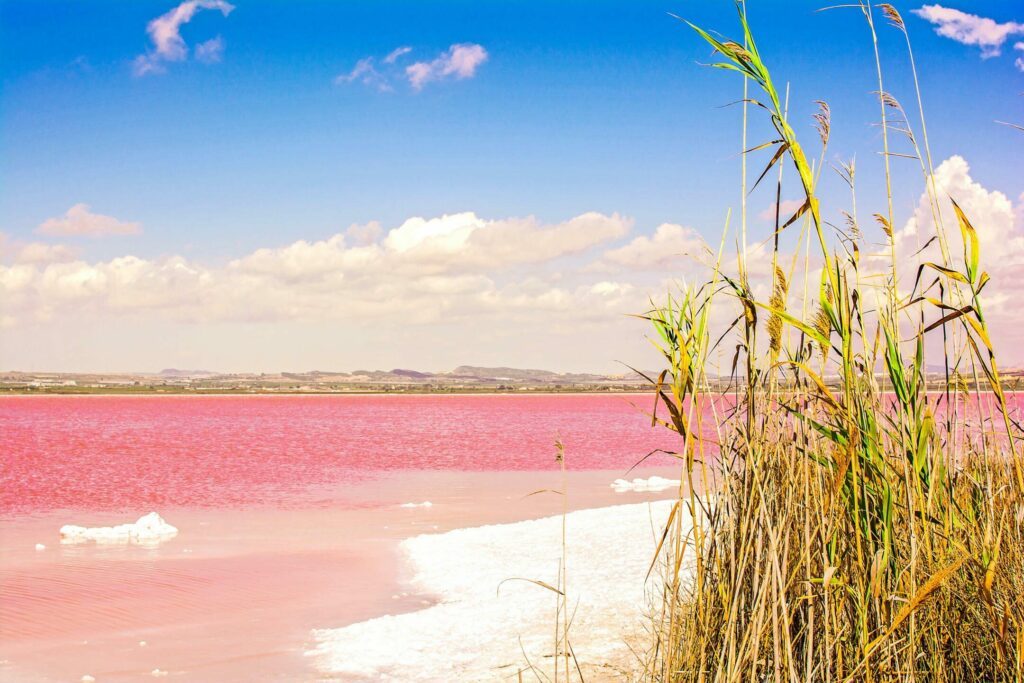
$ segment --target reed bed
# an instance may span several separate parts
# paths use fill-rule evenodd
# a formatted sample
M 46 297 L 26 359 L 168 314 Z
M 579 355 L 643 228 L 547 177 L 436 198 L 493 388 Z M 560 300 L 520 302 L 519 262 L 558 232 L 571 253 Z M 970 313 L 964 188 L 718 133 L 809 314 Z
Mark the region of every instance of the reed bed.
M 972 220 L 935 183 L 910 36 L 898 11 L 890 5 L 853 4 L 834 10 L 856 13 L 875 49 L 886 200 L 865 226 L 856 205 L 856 165 L 826 163 L 831 124 L 829 105 L 820 102 L 810 149 L 799 139 L 740 2 L 736 39 L 689 25 L 715 51 L 716 67 L 743 79 L 743 139 L 760 124 L 772 137 L 744 151 L 743 196 L 748 194 L 746 159 L 768 159 L 754 185 L 774 182 L 776 199 L 798 190 L 803 203 L 792 216 L 777 215 L 774 234 L 758 237 L 771 244 L 768 295 L 759 297 L 749 266 L 745 204 L 736 236 L 725 234 L 703 283 L 686 286 L 643 316 L 653 325 L 666 368 L 650 379 L 656 398 L 651 422 L 678 434 L 683 486 L 676 506 L 704 522 L 685 529 L 674 514 L 659 549 L 658 565 L 664 583 L 649 650 L 640 656 L 646 681 L 1004 681 L 1024 679 L 1024 462 L 1018 449 L 1021 432 L 1008 401 L 980 295 L 989 282 Z M 918 164 L 934 222 L 926 246 L 939 246 L 939 259 L 928 261 L 917 251 L 900 253 L 890 163 Z M 896 31 L 909 54 L 918 110 L 910 114 L 884 87 L 877 33 Z M 817 189 L 824 170 L 850 187 L 850 205 L 841 207 L 843 225 L 826 224 Z M 732 402 L 721 402 L 722 376 L 729 377 Z M 723 354 L 730 362 L 714 376 L 707 368 Z M 736 244 L 736 263 L 723 256 Z

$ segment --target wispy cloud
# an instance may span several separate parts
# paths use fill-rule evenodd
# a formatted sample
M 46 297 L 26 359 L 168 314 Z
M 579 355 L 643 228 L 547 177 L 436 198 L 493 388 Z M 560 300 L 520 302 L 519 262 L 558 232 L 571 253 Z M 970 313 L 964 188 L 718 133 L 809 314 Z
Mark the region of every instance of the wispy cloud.
M 935 4 L 925 5 L 911 12 L 937 26 L 936 33 L 966 45 L 979 47 L 983 58 L 995 57 L 1001 54 L 1002 47 L 1010 36 L 1024 34 L 1024 24 L 1012 21 L 1001 23 L 989 18 L 963 12 L 959 10 Z
M 147 32 L 154 46 L 144 54 L 137 56 L 133 62 L 133 72 L 138 76 L 165 72 L 165 63 L 185 61 L 188 57 L 189 49 L 180 32 L 181 26 L 189 22 L 200 9 L 219 10 L 226 18 L 235 7 L 224 0 L 186 0 L 164 14 L 150 21 L 147 27 Z M 195 52 L 196 59 L 207 63 L 219 61 L 224 47 L 222 39 L 218 36 L 199 45 Z
M 474 76 L 477 68 L 487 60 L 489 56 L 485 48 L 478 44 L 470 43 L 452 44 L 449 49 L 430 62 L 417 62 L 407 67 L 405 71 L 411 86 L 418 91 L 428 83 L 453 77 L 457 79 L 466 79 Z
M 90 212 L 90 206 L 81 202 L 69 208 L 64 215 L 46 220 L 37 227 L 36 232 L 40 234 L 54 236 L 79 236 L 98 237 L 116 235 L 129 235 L 141 233 L 141 224 L 137 222 L 130 222 L 122 221 L 114 217 Z
M 371 55 L 360 59 L 351 70 L 335 77 L 334 82 L 338 84 L 360 83 L 383 92 L 393 91 L 395 83 L 404 80 L 416 91 L 421 90 L 427 83 L 448 79 L 466 79 L 474 76 L 478 67 L 488 59 L 489 55 L 483 46 L 471 43 L 463 43 L 452 45 L 433 60 L 416 62 L 403 68 L 398 65 L 399 59 L 413 51 L 409 46 L 397 47 L 380 60 Z
M 208 64 L 220 62 L 222 58 L 224 49 L 224 41 L 220 35 L 214 38 L 203 42 L 195 47 L 194 54 L 197 61 Z
M 378 70 L 373 57 L 365 57 L 357 62 L 351 71 L 335 76 L 334 83 L 339 85 L 357 82 L 377 89 L 383 92 L 388 92 L 393 90 L 388 78 Z
M 388 54 L 383 60 L 384 63 L 389 64 L 395 63 L 398 59 L 412 51 L 412 48 L 408 46 L 400 46 Z
M 1020 71 L 1024 72 L 1024 57 L 1018 57 L 1015 61 L 1015 65 Z M 1016 42 L 1013 49 L 1024 52 L 1024 42 Z

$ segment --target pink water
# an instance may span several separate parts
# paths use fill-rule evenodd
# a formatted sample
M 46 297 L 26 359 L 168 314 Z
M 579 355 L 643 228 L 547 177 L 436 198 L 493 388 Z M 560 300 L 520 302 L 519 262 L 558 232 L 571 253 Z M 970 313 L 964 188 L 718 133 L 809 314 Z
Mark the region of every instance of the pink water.
M 414 534 L 556 514 L 563 504 L 558 496 L 528 496 L 534 490 L 562 485 L 552 443 L 557 436 L 566 444 L 571 509 L 653 499 L 659 494 L 615 494 L 608 484 L 649 452 L 674 445 L 670 435 L 656 428 L 629 401 L 650 404 L 647 396 L 572 395 L 476 396 L 164 396 L 0 397 L 0 681 L 78 681 L 86 673 L 101 681 L 149 680 L 155 668 L 180 681 L 316 680 L 307 657 L 311 629 L 335 627 L 381 615 L 418 609 L 432 598 L 409 591 L 396 543 Z M 57 529 L 67 523 L 95 526 L 129 522 L 154 509 L 180 530 L 177 537 L 156 546 L 61 546 Z M 674 474 L 670 459 L 647 459 L 644 473 Z M 404 509 L 399 503 L 432 500 L 432 508 Z
M 86 673 L 101 681 L 150 680 L 155 668 L 175 679 L 201 681 L 318 680 L 306 656 L 311 630 L 417 609 L 433 598 L 410 591 L 396 545 L 410 535 L 557 514 L 562 498 L 528 493 L 562 486 L 552 444 L 557 436 L 566 444 L 570 509 L 655 499 L 669 493 L 615 494 L 608 484 L 653 450 L 679 445 L 665 429 L 653 429 L 641 410 L 651 406 L 651 396 L 585 395 L 404 396 L 45 396 L 0 398 L 0 680 L 13 682 L 78 681 Z M 57 529 L 68 522 L 93 527 L 132 521 L 154 509 L 180 530 L 178 536 L 157 546 L 61 546 Z M 644 474 L 678 475 L 678 465 L 663 455 L 643 461 Z M 407 510 L 398 504 L 427 500 L 434 506 Z M 988 428 L 972 417 L 964 427 L 979 433 Z
M 100 396 L 0 397 L 0 427 L 5 455 L 0 463 L 0 515 L 59 509 L 94 510 L 127 510 L 172 504 L 202 507 L 277 506 L 307 502 L 314 491 L 396 470 L 496 471 L 554 469 L 553 439 L 560 437 L 568 445 L 572 469 L 627 469 L 654 448 L 670 448 L 674 442 L 664 430 L 655 430 L 631 401 L 650 403 L 649 397 L 596 395 L 407 395 L 399 396 L 150 396 L 138 397 Z M 669 464 L 663 457 L 648 464 Z

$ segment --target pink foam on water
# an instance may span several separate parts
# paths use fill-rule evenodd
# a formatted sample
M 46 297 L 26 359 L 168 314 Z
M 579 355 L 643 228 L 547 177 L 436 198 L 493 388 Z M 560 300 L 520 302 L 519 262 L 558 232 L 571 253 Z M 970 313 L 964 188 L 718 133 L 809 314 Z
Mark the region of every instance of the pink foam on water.
M 679 446 L 664 429 L 652 429 L 649 418 L 630 402 L 649 408 L 650 396 L 582 395 L 380 395 L 372 396 L 49 396 L 0 398 L 0 413 L 5 453 L 0 465 L 0 514 L 60 509 L 117 510 L 159 509 L 164 505 L 221 506 L 284 504 L 313 487 L 334 486 L 371 476 L 375 472 L 401 470 L 539 470 L 555 468 L 553 441 L 558 436 L 566 443 L 572 469 L 626 469 L 654 449 Z M 665 465 L 671 461 L 664 457 L 648 459 L 648 465 Z

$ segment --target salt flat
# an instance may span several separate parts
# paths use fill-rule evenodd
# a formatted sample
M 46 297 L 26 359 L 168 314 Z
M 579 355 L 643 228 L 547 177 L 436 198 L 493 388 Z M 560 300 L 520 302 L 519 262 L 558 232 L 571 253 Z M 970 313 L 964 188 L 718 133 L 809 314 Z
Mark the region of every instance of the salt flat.
M 402 542 L 401 549 L 413 570 L 412 589 L 436 596 L 436 603 L 420 611 L 379 617 L 336 629 L 314 630 L 315 645 L 307 654 L 326 677 L 359 680 L 412 681 L 468 681 L 515 680 L 529 662 L 551 675 L 556 594 L 532 583 L 509 578 L 533 579 L 556 584 L 561 551 L 561 515 L 526 521 L 414 536 Z M 671 500 L 575 511 L 566 515 L 567 593 L 570 610 L 576 610 L 569 642 L 590 680 L 615 677 L 632 660 L 627 642 L 643 628 L 645 608 L 657 581 L 645 585 L 644 578 L 672 504 Z M 682 524 L 690 523 L 686 512 Z

